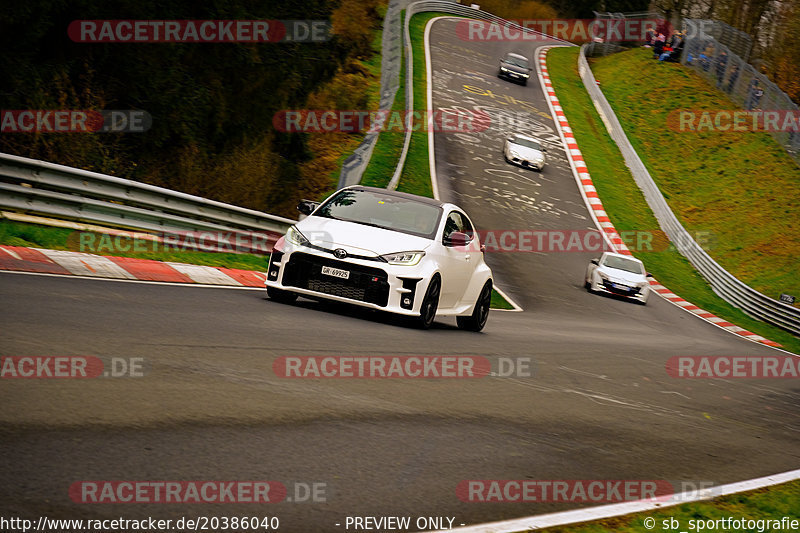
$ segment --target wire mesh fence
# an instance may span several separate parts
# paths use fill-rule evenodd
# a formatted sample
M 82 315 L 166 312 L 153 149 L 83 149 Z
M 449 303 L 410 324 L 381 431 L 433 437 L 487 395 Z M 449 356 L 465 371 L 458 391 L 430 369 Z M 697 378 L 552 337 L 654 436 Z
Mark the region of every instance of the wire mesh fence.
M 683 19 L 686 42 L 681 60 L 682 64 L 691 68 L 710 83 L 727 94 L 735 104 L 745 110 L 754 112 L 754 120 L 774 138 L 800 164 L 800 132 L 798 128 L 800 109 L 780 88 L 746 61 L 752 45 L 735 32 L 742 33 L 732 28 L 726 30 L 721 23 L 698 19 Z M 736 53 L 737 49 L 746 54 L 744 57 Z

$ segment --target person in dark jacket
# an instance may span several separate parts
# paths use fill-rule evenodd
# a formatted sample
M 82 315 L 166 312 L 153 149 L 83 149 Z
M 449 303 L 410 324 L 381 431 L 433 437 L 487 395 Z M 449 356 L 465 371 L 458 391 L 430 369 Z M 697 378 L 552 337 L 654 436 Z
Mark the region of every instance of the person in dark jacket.
M 721 51 L 715 62 L 715 69 L 717 80 L 717 88 L 720 88 L 722 84 L 724 75 L 727 67 L 727 62 L 728 60 L 726 51 Z

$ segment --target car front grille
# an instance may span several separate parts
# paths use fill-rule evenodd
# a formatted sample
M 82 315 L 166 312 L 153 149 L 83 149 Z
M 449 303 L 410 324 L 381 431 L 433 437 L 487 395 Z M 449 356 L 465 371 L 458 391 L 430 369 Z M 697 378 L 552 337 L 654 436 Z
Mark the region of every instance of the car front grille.
M 639 294 L 640 290 L 638 287 L 632 287 L 624 285 L 616 284 L 619 286 L 615 287 L 613 283 L 607 280 L 603 280 L 603 285 L 607 290 L 616 294 L 624 295 L 629 296 L 634 296 Z
M 322 293 L 370 303 L 384 307 L 388 304 L 389 290 L 388 277 L 385 271 L 381 269 L 316 256 L 300 252 L 291 254 L 288 264 L 284 267 L 283 284 Z M 324 266 L 350 272 L 348 280 L 321 273 Z

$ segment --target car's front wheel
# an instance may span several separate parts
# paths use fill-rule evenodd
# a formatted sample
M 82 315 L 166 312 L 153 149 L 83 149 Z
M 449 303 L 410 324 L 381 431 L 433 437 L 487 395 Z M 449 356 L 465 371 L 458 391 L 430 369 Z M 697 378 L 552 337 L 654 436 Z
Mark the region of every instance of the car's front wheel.
M 422 329 L 428 329 L 432 325 L 435 318 L 438 306 L 441 289 L 441 281 L 439 276 L 435 275 L 429 284 L 424 298 L 421 305 L 420 311 L 420 315 L 417 320 L 417 325 Z
M 488 280 L 484 286 L 475 304 L 473 312 L 470 316 L 461 317 L 457 317 L 457 324 L 460 329 L 478 332 L 483 329 L 487 321 L 491 303 L 492 289 L 492 281 Z
M 277 302 L 284 303 L 293 303 L 297 298 L 297 294 L 292 292 L 279 289 L 272 287 L 267 287 L 267 294 L 270 299 Z

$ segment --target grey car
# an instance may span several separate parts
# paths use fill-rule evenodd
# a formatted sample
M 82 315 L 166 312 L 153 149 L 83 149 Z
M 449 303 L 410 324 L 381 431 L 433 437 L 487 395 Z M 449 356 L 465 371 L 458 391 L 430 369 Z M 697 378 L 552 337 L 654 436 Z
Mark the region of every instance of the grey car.
M 542 145 L 541 141 L 533 137 L 517 133 L 511 135 L 506 139 L 503 150 L 504 157 L 507 162 L 526 168 L 541 171 L 546 163 L 546 148 Z
M 532 69 L 530 68 L 528 59 L 524 56 L 520 54 L 508 52 L 500 61 L 498 77 L 507 79 L 525 85 L 530 77 Z

